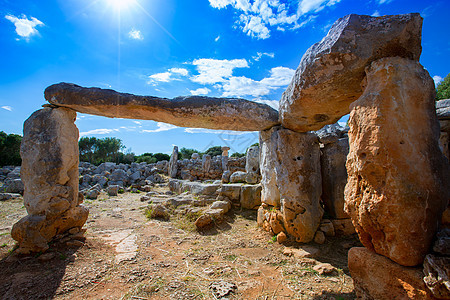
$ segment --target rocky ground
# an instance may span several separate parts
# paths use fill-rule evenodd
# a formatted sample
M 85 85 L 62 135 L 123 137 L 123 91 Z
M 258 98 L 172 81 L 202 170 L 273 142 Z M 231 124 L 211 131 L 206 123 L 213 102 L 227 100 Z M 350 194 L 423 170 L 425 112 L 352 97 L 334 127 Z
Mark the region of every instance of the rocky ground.
M 140 202 L 143 193 L 126 193 L 112 198 L 102 192 L 96 200 L 86 200 L 84 204 L 89 207 L 90 213 L 84 237 L 76 234 L 53 242 L 48 252 L 31 256 L 17 256 L 14 252 L 14 242 L 10 235 L 11 226 L 26 214 L 22 198 L 0 201 L 0 291 L 1 299 L 314 299 L 354 299 L 353 284 L 347 265 L 347 252 L 350 247 L 360 245 L 355 237 L 343 238 L 328 238 L 324 245 L 279 244 L 267 233 L 258 228 L 256 222 L 256 211 L 234 208 L 226 216 L 224 221 L 203 232 L 197 232 L 194 225 L 195 215 L 183 213 L 172 214 L 170 220 L 148 219 L 146 215 L 147 202 Z M 173 197 L 164 184 L 153 189 L 154 200 Z

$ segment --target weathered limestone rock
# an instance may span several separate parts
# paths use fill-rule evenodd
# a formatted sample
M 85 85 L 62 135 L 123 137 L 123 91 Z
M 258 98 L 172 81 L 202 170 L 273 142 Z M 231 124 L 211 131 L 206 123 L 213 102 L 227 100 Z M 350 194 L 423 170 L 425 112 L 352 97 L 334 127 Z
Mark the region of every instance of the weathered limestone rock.
M 377 254 L 363 247 L 354 247 L 349 250 L 348 255 L 348 265 L 353 281 L 358 299 L 415 299 L 427 300 L 435 299 L 427 288 L 422 280 L 423 275 L 420 268 L 405 267 L 393 262 L 387 258 Z
M 245 182 L 247 174 L 246 172 L 238 171 L 239 172 L 234 172 L 230 177 L 229 181 L 232 183 L 236 183 Z
M 21 146 L 21 154 L 22 160 L 21 177 L 25 186 L 24 195 L 24 205 L 29 215 L 23 218 L 13 226 L 11 236 L 19 242 L 19 252 L 26 253 L 33 251 L 43 251 L 48 248 L 47 243 L 55 236 L 74 227 L 82 227 L 88 217 L 88 209 L 78 205 L 83 201 L 79 198 L 78 187 L 78 167 L 79 161 L 78 138 L 78 130 L 75 125 L 76 113 L 70 109 L 62 108 L 44 108 L 33 113 L 24 123 L 24 135 Z
M 405 266 L 414 266 L 420 264 L 429 250 L 440 219 L 450 197 L 450 173 L 448 164 L 438 147 L 439 128 L 434 109 L 434 83 L 426 70 L 417 62 L 397 57 L 381 59 L 374 62 L 367 70 L 367 85 L 363 94 L 352 106 L 349 122 L 350 128 L 349 134 L 350 150 L 347 161 L 348 181 L 345 191 L 346 210 L 351 217 L 363 245 Z
M 261 202 L 268 205 L 272 206 L 276 208 L 280 208 L 280 193 L 277 185 L 275 168 L 278 163 L 276 159 L 277 155 L 277 145 L 278 137 L 276 133 L 280 128 L 279 127 L 275 127 L 271 129 L 266 131 L 261 131 L 259 136 L 261 141 L 259 143 L 261 148 L 260 157 L 260 166 L 262 191 L 261 198 Z
M 204 154 L 202 158 L 202 169 L 204 173 L 208 173 L 211 167 L 211 156 L 206 154 Z
M 262 189 L 260 185 L 242 185 L 240 192 L 240 203 L 242 208 L 249 209 L 257 209 L 261 204 L 261 189 Z
M 303 132 L 319 129 L 325 125 L 335 123 L 341 117 L 349 112 L 349 104 L 356 100 L 363 92 L 360 84 L 364 77 L 364 70 L 371 62 L 384 57 L 404 57 L 418 61 L 421 53 L 421 33 L 422 19 L 419 14 L 410 14 L 390 16 L 374 17 L 351 14 L 336 21 L 327 35 L 319 42 L 310 47 L 304 55 L 290 85 L 284 93 L 280 103 L 280 119 L 283 126 L 292 130 Z
M 224 146 L 222 148 L 222 170 L 225 171 L 229 170 L 228 165 L 228 152 L 230 149 L 230 147 Z
M 348 138 L 342 138 L 333 143 L 325 144 L 322 150 L 321 161 L 322 183 L 323 192 L 322 195 L 322 200 L 324 204 L 326 212 L 331 216 L 338 219 L 349 218 L 348 214 L 344 210 L 344 192 L 347 181 L 346 161 L 349 150 L 349 145 Z
M 321 187 L 320 154 L 319 144 L 316 135 L 312 133 L 298 133 L 278 126 L 260 133 L 260 144 L 262 148 L 262 162 L 268 164 L 261 168 L 262 174 L 263 196 L 262 203 L 277 202 L 272 200 L 267 201 L 267 195 L 274 195 L 275 199 L 280 199 L 280 209 L 283 216 L 285 229 L 288 234 L 296 238 L 298 242 L 308 242 L 312 240 L 320 222 L 323 212 L 320 203 Z M 265 169 L 274 167 L 275 174 L 266 173 Z M 274 188 L 271 192 L 266 190 Z M 268 174 L 271 178 L 265 178 Z
M 246 164 L 245 168 L 247 173 L 259 173 L 259 146 L 253 146 L 248 148 L 246 155 Z
M 196 160 L 198 160 L 200 157 L 199 153 L 194 152 L 191 156 L 191 159 Z
M 257 131 L 267 129 L 278 124 L 278 112 L 270 106 L 242 99 L 228 98 L 214 98 L 202 96 L 189 96 L 170 99 L 147 96 L 140 96 L 124 93 L 119 93 L 113 90 L 96 88 L 87 88 L 67 83 L 59 83 L 48 87 L 45 91 L 45 98 L 52 104 L 59 106 L 67 107 L 79 112 L 115 118 L 125 118 L 151 120 L 168 123 L 182 127 L 188 127 L 244 131 Z
M 178 168 L 178 146 L 174 146 L 172 154 L 170 158 L 170 159 L 168 167 L 168 173 L 170 178 L 175 178 L 177 174 Z

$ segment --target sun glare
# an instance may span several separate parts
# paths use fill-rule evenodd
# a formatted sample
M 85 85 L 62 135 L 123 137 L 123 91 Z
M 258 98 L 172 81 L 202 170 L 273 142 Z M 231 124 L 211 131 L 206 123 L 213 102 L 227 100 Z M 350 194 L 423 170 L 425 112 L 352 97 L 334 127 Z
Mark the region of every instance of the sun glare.
M 134 4 L 136 0 L 107 0 L 107 1 L 114 9 L 119 10 L 119 11 L 129 7 L 133 4 Z

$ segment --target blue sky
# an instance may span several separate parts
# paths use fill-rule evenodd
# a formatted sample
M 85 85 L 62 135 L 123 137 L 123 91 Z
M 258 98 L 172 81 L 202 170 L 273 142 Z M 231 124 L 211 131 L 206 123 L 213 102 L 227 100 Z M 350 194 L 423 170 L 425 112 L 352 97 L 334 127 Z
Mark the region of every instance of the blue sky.
M 0 131 L 22 134 L 23 121 L 46 102 L 42 93 L 47 86 L 60 82 L 69 82 L 89 87 L 111 88 L 122 92 L 171 98 L 191 94 L 242 98 L 276 105 L 299 63 L 303 54 L 312 44 L 321 40 L 335 20 L 349 13 L 379 15 L 419 12 L 424 18 L 421 62 L 437 82 L 450 72 L 450 17 L 450 1 L 384 0 L 361 1 L 357 0 L 99 0 L 0 0 Z M 119 137 L 128 149 L 138 154 L 146 152 L 159 152 L 170 153 L 173 145 L 204 150 L 213 145 L 229 145 L 232 152 L 242 152 L 259 138 L 257 133 L 227 132 L 178 127 L 151 121 L 114 119 L 78 114 L 77 124 L 81 136 Z

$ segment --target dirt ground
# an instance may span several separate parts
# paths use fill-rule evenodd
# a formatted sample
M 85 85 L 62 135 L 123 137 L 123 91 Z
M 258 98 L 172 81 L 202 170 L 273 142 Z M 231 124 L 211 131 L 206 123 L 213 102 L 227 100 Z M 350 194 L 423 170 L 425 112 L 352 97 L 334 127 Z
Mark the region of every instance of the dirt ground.
M 305 245 L 295 244 L 280 245 L 266 232 L 256 226 L 256 211 L 244 210 L 236 208 L 229 212 L 223 222 L 204 232 L 195 232 L 191 216 L 182 213 L 171 217 L 170 221 L 147 219 L 145 212 L 148 204 L 139 200 L 145 193 L 125 193 L 113 198 L 102 193 L 96 200 L 86 200 L 84 204 L 90 208 L 90 216 L 85 226 L 87 230 L 83 237 L 78 236 L 66 237 L 54 242 L 46 253 L 29 256 L 17 256 L 14 251 L 14 242 L 10 235 L 12 225 L 26 214 L 22 198 L 0 202 L 0 299 L 354 299 L 353 284 L 347 268 L 347 252 L 350 247 L 360 245 L 355 237 L 342 238 L 331 237 L 322 245 L 311 243 L 308 247 L 317 252 L 313 258 L 301 257 L 295 254 L 296 249 L 301 249 Z M 331 274 L 321 275 L 314 267 L 321 263 L 330 263 L 335 269 Z M 154 197 L 160 200 L 171 196 L 166 187 L 155 188 Z M 282 253 L 289 252 L 293 249 L 294 255 L 289 256 Z

